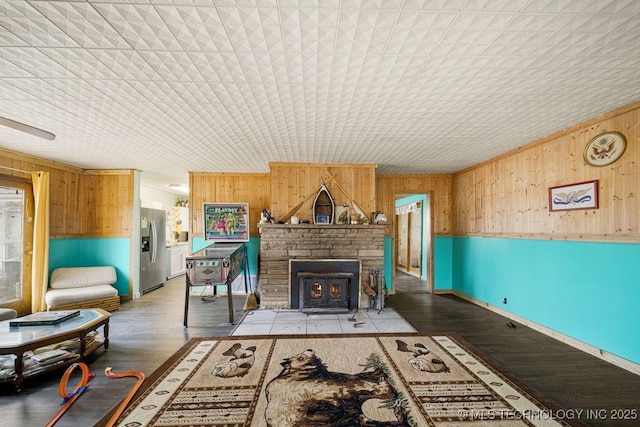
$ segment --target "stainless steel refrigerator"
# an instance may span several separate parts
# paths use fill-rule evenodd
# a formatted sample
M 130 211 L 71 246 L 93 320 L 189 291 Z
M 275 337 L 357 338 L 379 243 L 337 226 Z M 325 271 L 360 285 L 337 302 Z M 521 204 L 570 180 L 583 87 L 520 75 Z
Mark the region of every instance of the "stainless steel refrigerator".
M 165 227 L 166 217 L 165 211 L 156 209 L 142 208 L 140 216 L 141 238 L 140 286 L 140 293 L 144 294 L 163 286 L 166 280 L 168 265 L 166 242 L 166 231 Z

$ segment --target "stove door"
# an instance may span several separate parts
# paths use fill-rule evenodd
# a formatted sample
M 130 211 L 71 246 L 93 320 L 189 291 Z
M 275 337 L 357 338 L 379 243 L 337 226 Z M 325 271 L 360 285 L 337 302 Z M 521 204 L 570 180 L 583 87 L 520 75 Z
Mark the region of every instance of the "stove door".
M 301 278 L 301 309 L 312 308 L 349 308 L 350 282 L 350 278 L 317 277 L 312 278 Z

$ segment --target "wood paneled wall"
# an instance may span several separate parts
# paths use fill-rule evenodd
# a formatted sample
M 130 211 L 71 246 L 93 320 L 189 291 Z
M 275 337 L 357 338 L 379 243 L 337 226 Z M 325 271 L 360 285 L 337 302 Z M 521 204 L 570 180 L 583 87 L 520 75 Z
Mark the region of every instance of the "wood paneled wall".
M 50 184 L 50 237 L 77 235 L 82 234 L 83 213 L 80 201 L 80 193 L 83 170 L 81 169 L 15 152 L 10 150 L 0 149 L 0 165 L 23 171 L 44 171 L 49 172 Z M 0 174 L 18 177 L 31 181 L 31 174 L 0 168 Z
M 23 171 L 49 171 L 50 181 L 50 238 L 87 237 L 127 237 L 132 235 L 134 186 L 133 171 L 90 171 L 0 148 L 0 166 Z M 19 178 L 30 181 L 30 174 L 13 170 L 0 168 L 0 174 Z
M 133 236 L 134 194 L 134 172 L 130 170 L 86 170 L 83 178 L 82 197 L 86 214 L 82 219 L 84 223 L 83 229 L 85 236 L 116 237 L 126 237 Z
M 277 220 L 289 220 L 283 216 L 306 199 L 296 214 L 302 219 L 311 219 L 313 200 L 324 179 L 327 183 L 327 187 L 336 204 L 350 203 L 350 198 L 368 215 L 375 210 L 376 195 L 375 190 L 375 173 L 376 165 L 364 164 L 319 164 L 297 163 L 270 163 L 271 173 L 263 174 L 206 173 L 196 172 L 190 173 L 190 208 L 191 222 L 190 227 L 193 235 L 203 236 L 203 216 L 202 207 L 204 202 L 248 202 L 250 207 L 250 232 L 252 236 L 259 236 L 258 224 L 262 209 L 270 209 Z
M 394 218 L 395 199 L 412 193 L 429 194 L 431 202 L 431 220 L 435 234 L 450 234 L 452 230 L 452 175 L 375 175 L 376 165 L 368 164 L 320 164 L 298 163 L 270 163 L 271 174 L 190 173 L 190 201 L 191 229 L 193 235 L 203 235 L 202 222 L 202 203 L 207 202 L 249 202 L 250 208 L 251 236 L 258 236 L 257 224 L 262 208 L 271 209 L 275 219 L 287 221 L 283 216 L 304 201 L 296 215 L 303 219 L 312 220 L 312 208 L 313 200 L 324 179 L 336 205 L 351 204 L 350 198 L 368 215 L 377 210 L 384 212 L 393 224 Z M 387 227 L 388 234 L 393 231 L 393 227 Z
M 616 110 L 535 142 L 498 158 L 455 174 L 453 184 L 455 221 L 454 233 L 460 235 L 489 235 L 522 237 L 627 241 L 640 241 L 638 214 L 640 206 L 640 102 Z M 599 179 L 599 209 L 549 212 L 548 188 L 587 181 Z M 595 167 L 587 165 L 583 159 L 584 150 L 589 140 L 605 131 L 619 131 L 627 138 L 627 148 L 622 157 L 609 166 Z
M 257 227 L 262 209 L 269 207 L 271 187 L 269 174 L 245 174 L 190 172 L 189 177 L 189 205 L 190 223 L 189 227 L 192 236 L 204 236 L 203 223 L 203 203 L 224 202 L 249 203 L 250 236 L 257 236 L 259 232 Z
M 453 183 L 453 175 L 439 174 L 427 175 L 419 174 L 408 174 L 406 175 L 380 175 L 376 177 L 377 210 L 385 213 L 391 224 L 387 231 L 392 234 L 395 229 L 395 199 L 412 194 L 427 194 L 430 202 L 430 218 L 433 235 L 448 235 L 452 233 Z
M 333 199 L 336 206 L 346 204 L 351 205 L 353 200 L 368 217 L 376 209 L 375 172 L 377 165 L 369 164 L 325 164 L 303 163 L 270 163 L 271 175 L 271 205 L 272 215 L 277 219 L 286 222 L 290 219 L 285 216 L 294 208 L 304 202 L 296 214 L 301 220 L 308 220 L 313 224 L 313 204 L 315 197 L 323 182 L 324 182 Z

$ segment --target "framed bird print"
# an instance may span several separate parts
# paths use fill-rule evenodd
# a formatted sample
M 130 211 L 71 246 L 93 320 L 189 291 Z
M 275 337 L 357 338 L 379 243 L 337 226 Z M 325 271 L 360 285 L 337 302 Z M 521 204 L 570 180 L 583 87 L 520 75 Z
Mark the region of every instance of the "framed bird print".
M 553 187 L 549 188 L 549 211 L 561 211 L 585 209 L 598 209 L 598 180 L 593 180 L 569 185 Z
M 587 164 L 593 166 L 606 166 L 611 164 L 621 157 L 626 148 L 626 138 L 620 132 L 603 132 L 589 141 L 585 148 L 584 155 L 584 159 Z

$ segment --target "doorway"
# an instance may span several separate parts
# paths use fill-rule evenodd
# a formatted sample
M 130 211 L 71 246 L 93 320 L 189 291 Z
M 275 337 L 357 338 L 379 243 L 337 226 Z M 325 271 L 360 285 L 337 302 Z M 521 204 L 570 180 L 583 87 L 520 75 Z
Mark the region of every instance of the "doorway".
M 430 216 L 428 198 L 428 194 L 398 194 L 395 201 L 395 237 L 394 258 L 396 275 L 398 279 L 403 278 L 403 286 L 398 287 L 403 289 L 410 288 L 415 291 L 431 292 L 431 285 L 429 279 L 431 274 L 428 261 L 429 249 L 431 245 L 430 224 L 429 220 Z
M 396 256 L 398 269 L 421 278 L 422 267 L 422 202 L 418 201 L 407 205 L 396 207 L 397 241 Z
M 31 260 L 30 255 L 32 236 L 32 223 L 27 219 L 34 214 L 29 213 L 32 209 L 32 194 L 31 185 L 26 183 L 0 179 L 0 230 L 3 230 L 0 234 L 0 307 L 15 309 L 19 315 L 30 313 L 31 287 Z

